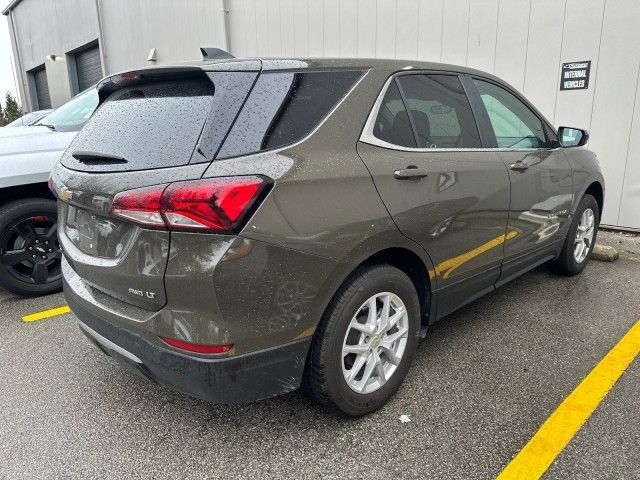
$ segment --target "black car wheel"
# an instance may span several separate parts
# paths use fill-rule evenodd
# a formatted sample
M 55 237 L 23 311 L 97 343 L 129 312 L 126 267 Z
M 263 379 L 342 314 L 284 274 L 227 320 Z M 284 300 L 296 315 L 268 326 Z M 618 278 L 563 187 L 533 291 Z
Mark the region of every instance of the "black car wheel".
M 28 199 L 10 203 L 0 208 L 0 285 L 12 292 L 23 295 L 39 295 L 51 293 L 60 290 L 62 286 L 61 253 L 57 237 L 57 214 L 55 201 L 46 199 Z
M 561 252 L 558 258 L 551 262 L 552 268 L 557 272 L 566 275 L 575 275 L 581 272 L 586 266 L 591 256 L 596 239 L 600 218 L 600 213 L 597 201 L 593 196 L 585 194 L 577 208 L 570 227 Z
M 416 290 L 410 278 L 402 271 L 389 265 L 376 265 L 356 271 L 338 291 L 324 314 L 313 339 L 305 376 L 304 386 L 318 402 L 352 416 L 360 416 L 380 408 L 395 394 L 408 371 L 418 343 L 420 324 L 420 306 Z

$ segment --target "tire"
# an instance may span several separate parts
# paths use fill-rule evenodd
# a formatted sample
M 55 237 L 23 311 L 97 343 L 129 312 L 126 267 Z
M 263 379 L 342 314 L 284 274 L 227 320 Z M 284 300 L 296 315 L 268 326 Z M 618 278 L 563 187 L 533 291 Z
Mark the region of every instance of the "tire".
M 600 217 L 598 204 L 594 197 L 588 194 L 585 194 L 578 205 L 560 254 L 556 259 L 551 262 L 551 267 L 558 273 L 565 275 L 577 275 L 585 268 L 591 256 L 596 240 Z M 576 253 L 577 235 L 584 215 L 589 209 L 593 214 L 593 233 L 591 238 L 588 243 L 588 251 L 582 251 L 580 256 L 576 259 Z
M 0 208 L 0 286 L 16 294 L 33 296 L 47 294 L 62 290 L 62 277 L 60 264 L 61 254 L 57 238 L 56 222 L 57 218 L 56 201 L 42 198 L 32 198 L 11 202 Z
M 311 396 L 321 404 L 332 409 L 336 409 L 350 416 L 361 416 L 376 410 L 384 405 L 396 392 L 407 374 L 418 343 L 420 327 L 420 306 L 415 287 L 409 277 L 399 269 L 388 265 L 377 265 L 360 269 L 353 273 L 337 292 L 325 312 L 312 340 L 305 376 L 304 387 Z M 370 326 L 362 324 L 354 328 L 351 321 L 358 312 L 360 321 L 370 322 L 369 312 L 370 298 L 379 295 L 375 300 L 377 317 L 382 311 L 388 297 L 389 318 L 398 320 L 396 325 L 387 331 L 386 335 L 377 332 L 365 333 L 358 330 Z M 389 369 L 383 379 L 377 366 L 368 381 L 364 379 L 368 363 L 356 370 L 362 361 L 359 357 L 373 359 L 377 354 L 382 370 Z M 343 358 L 343 349 L 346 343 L 348 347 L 370 349 L 367 354 L 349 353 Z M 363 384 L 363 391 L 356 391 L 347 381 L 346 375 L 353 375 L 352 385 Z M 399 357 L 395 366 L 386 353 L 396 349 L 392 355 Z M 404 304 L 406 315 L 401 314 L 402 310 L 399 305 Z M 369 347 L 357 344 L 368 340 Z M 396 355 L 402 345 L 405 349 Z M 406 337 L 400 334 L 406 329 Z M 400 338 L 390 344 L 395 337 Z M 351 367 L 344 373 L 347 366 Z

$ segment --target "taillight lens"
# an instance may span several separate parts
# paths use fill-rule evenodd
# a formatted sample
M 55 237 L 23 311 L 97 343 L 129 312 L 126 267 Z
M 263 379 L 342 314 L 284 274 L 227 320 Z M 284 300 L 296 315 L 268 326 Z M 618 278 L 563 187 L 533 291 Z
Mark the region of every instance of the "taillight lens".
M 165 228 L 165 224 L 161 214 L 162 195 L 167 185 L 158 185 L 119 193 L 114 198 L 111 208 L 111 215 L 129 220 L 144 226 L 154 228 Z
M 167 337 L 160 337 L 163 341 L 169 345 L 179 349 L 202 354 L 217 354 L 229 352 L 233 346 L 232 344 L 213 345 L 207 344 L 197 344 Z
M 110 210 L 113 216 L 129 220 L 149 228 L 158 228 L 185 231 L 206 231 L 228 233 L 237 230 L 268 184 L 264 178 L 251 176 L 245 177 L 230 177 L 196 180 L 149 187 L 122 192 L 115 196 Z

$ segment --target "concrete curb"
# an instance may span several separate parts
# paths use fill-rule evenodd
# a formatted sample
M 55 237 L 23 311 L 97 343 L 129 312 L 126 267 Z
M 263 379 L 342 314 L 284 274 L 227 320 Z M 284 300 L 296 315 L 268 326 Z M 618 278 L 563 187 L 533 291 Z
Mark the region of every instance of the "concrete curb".
M 619 256 L 618 251 L 613 247 L 605 245 L 596 244 L 593 249 L 592 256 L 591 258 L 595 260 L 607 262 L 613 262 L 618 260 Z

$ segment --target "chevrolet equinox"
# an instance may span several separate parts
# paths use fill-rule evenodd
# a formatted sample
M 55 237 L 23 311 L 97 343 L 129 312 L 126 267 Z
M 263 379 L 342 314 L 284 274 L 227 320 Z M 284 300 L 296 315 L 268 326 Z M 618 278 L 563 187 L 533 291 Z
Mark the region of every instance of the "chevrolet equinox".
M 558 131 L 513 88 L 492 75 L 467 68 L 432 63 L 379 60 L 226 59 L 187 65 L 146 69 L 111 75 L 98 83 L 99 107 L 56 165 L 50 183 L 58 199 L 58 222 L 65 295 L 82 331 L 99 349 L 155 382 L 212 402 L 247 402 L 278 395 L 303 386 L 318 402 L 357 417 L 381 407 L 398 389 L 408 371 L 420 337 L 432 323 L 546 261 L 561 275 L 581 273 L 592 253 L 603 203 L 604 183 L 595 155 L 584 147 L 587 131 L 562 126 Z

